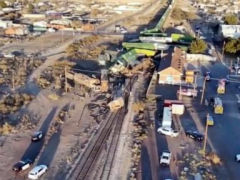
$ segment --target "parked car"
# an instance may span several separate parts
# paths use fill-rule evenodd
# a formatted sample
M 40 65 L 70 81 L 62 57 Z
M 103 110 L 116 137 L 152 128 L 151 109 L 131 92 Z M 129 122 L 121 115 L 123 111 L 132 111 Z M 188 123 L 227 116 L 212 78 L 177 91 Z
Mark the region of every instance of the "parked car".
M 213 126 L 214 124 L 214 120 L 212 116 L 208 115 L 207 114 L 206 121 L 208 125 L 209 126 Z
M 28 169 L 33 163 L 34 162 L 28 159 L 27 160 L 21 161 L 20 161 L 14 165 L 13 165 L 12 169 L 14 170 L 12 171 L 18 172 Z
M 237 154 L 235 157 L 236 161 L 239 162 L 240 162 L 240 154 Z
M 37 131 L 39 132 L 34 132 L 32 136 L 32 141 L 35 142 L 40 141 L 43 137 L 43 132 L 41 131 Z
M 186 136 L 187 136 L 195 140 L 196 141 L 202 141 L 204 138 L 204 136 L 198 132 L 197 131 L 193 131 L 189 130 L 185 132 Z
M 29 172 L 28 177 L 30 179 L 35 179 L 33 180 L 37 179 L 47 171 L 48 167 L 45 165 L 39 165 L 35 167 Z
M 169 165 L 170 164 L 171 156 L 171 152 L 167 151 L 163 151 L 163 152 L 160 158 L 160 164 L 163 165 Z
M 170 127 L 160 127 L 160 129 L 159 127 L 157 131 L 161 134 L 167 135 L 173 137 L 177 137 L 179 134 L 179 132 L 174 130 Z

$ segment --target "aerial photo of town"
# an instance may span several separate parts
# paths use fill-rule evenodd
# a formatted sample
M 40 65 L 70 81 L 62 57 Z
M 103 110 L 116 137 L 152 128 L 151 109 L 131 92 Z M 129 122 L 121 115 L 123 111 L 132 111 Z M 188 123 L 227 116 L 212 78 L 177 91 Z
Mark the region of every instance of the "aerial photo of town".
M 240 117 L 240 0 L 93 0 L 0 0 L 0 180 L 156 180 L 240 180 Z

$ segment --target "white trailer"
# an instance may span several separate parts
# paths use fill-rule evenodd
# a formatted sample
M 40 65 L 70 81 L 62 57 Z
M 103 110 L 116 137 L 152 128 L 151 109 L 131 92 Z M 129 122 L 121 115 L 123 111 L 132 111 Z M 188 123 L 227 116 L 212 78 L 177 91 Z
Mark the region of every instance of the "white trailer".
M 162 122 L 162 127 L 171 127 L 172 123 L 172 116 L 171 107 L 164 107 L 163 117 Z
M 185 109 L 183 104 L 172 104 L 172 114 L 181 115 L 185 114 L 184 113 L 184 111 Z

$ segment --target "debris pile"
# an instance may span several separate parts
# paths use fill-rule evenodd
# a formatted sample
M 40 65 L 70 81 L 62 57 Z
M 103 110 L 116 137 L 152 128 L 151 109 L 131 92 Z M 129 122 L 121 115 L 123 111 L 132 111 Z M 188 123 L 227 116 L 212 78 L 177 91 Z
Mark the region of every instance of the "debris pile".
M 140 161 L 141 153 L 141 148 L 143 140 L 147 138 L 147 124 L 145 120 L 144 119 L 144 115 L 143 113 L 139 113 L 137 117 L 134 119 L 133 126 L 133 136 L 132 153 L 132 157 L 131 174 L 131 180 L 135 180 L 137 177 L 136 178 L 137 172 L 137 168 Z
M 60 125 L 64 123 L 66 119 L 65 118 L 69 115 L 68 111 L 64 110 L 61 110 L 55 120 L 56 121 L 52 123 L 50 127 L 50 132 L 57 132 L 60 126 Z
M 7 122 L 4 122 L 3 125 L 0 126 L 0 134 L 6 135 L 7 134 L 11 133 L 14 129 L 14 127 Z
M 29 130 L 34 128 L 36 123 L 37 123 L 36 120 L 36 119 L 31 120 L 31 118 L 28 114 L 24 114 L 21 118 L 20 122 L 17 126 L 17 129 L 20 130 Z
M 24 105 L 25 105 L 29 104 L 34 97 L 33 95 L 29 95 L 24 93 L 18 93 L 14 94 L 9 94 L 5 96 L 4 95 L 0 101 L 0 113 L 2 114 L 6 114 L 13 113 L 17 111 Z
M 202 179 L 203 180 L 216 180 L 216 177 L 213 172 L 211 168 L 211 167 L 213 160 L 212 158 L 215 158 L 214 159 L 219 156 L 215 155 L 217 154 L 211 153 L 205 158 L 200 154 L 197 152 L 193 154 L 187 153 L 184 155 L 182 160 L 178 160 L 178 162 L 177 162 L 179 167 L 182 167 L 182 171 L 180 173 L 180 180 L 190 179 L 192 178 L 198 173 L 201 175 Z M 220 163 L 220 159 L 216 158 L 219 160 Z
M 133 108 L 134 112 L 140 113 L 138 112 L 144 111 L 145 107 L 145 103 L 141 101 L 133 103 Z
M 55 89 L 59 89 L 65 86 L 63 85 L 64 79 L 64 70 L 66 66 L 67 70 L 71 69 L 75 64 L 75 63 L 65 60 L 63 61 L 59 61 L 57 62 L 52 66 L 44 70 L 40 76 L 35 80 L 38 85 L 39 86 L 44 89 L 48 88 L 52 83 L 54 83 L 54 87 Z
M 139 63 L 134 66 L 129 68 L 130 67 L 123 69 L 125 70 L 121 71 L 121 73 L 127 76 L 132 76 L 132 75 L 137 73 L 141 73 L 148 70 L 153 68 L 154 66 L 152 59 L 148 58 L 143 58 Z
M 92 36 L 86 37 L 80 40 L 79 41 L 72 44 L 67 47 L 66 51 L 70 57 L 84 59 L 97 59 L 97 58 L 100 53 L 106 49 L 106 46 L 102 45 L 96 46 L 98 47 L 93 47 L 94 43 L 95 44 L 102 39 L 102 36 L 98 36 L 94 35 Z
M 106 119 L 110 111 L 110 110 L 104 101 L 102 104 L 89 103 L 87 106 L 88 108 L 89 111 L 90 109 L 90 116 L 94 118 L 94 119 L 97 124 L 101 124 L 100 123 L 102 119 Z
M 49 99 L 53 101 L 57 101 L 59 99 L 59 95 L 55 94 L 57 93 L 51 93 L 53 94 L 49 94 L 48 97 Z
M 28 75 L 30 75 L 32 71 L 38 67 L 42 64 L 44 60 L 39 59 L 21 58 L 13 58 L 9 59 L 1 58 L 0 61 L 0 85 L 3 86 L 11 86 L 13 83 L 14 80 L 14 86 L 17 87 L 24 85 Z

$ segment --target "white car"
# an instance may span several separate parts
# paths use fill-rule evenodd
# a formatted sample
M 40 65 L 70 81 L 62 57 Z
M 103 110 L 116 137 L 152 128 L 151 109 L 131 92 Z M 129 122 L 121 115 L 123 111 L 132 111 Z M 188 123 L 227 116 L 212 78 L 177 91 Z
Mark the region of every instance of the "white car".
M 35 179 L 33 180 L 37 179 L 47 171 L 48 167 L 45 165 L 39 165 L 35 167 L 29 172 L 28 177 L 30 179 Z
M 171 153 L 168 151 L 163 151 L 163 152 L 160 158 L 160 164 L 163 165 L 169 165 L 170 163 L 171 157 Z
M 237 154 L 235 157 L 236 161 L 239 162 L 240 162 L 240 154 Z
M 160 129 L 159 127 L 157 131 L 161 134 L 167 135 L 173 137 L 177 137 L 179 134 L 180 133 L 174 130 L 170 127 L 160 127 Z

